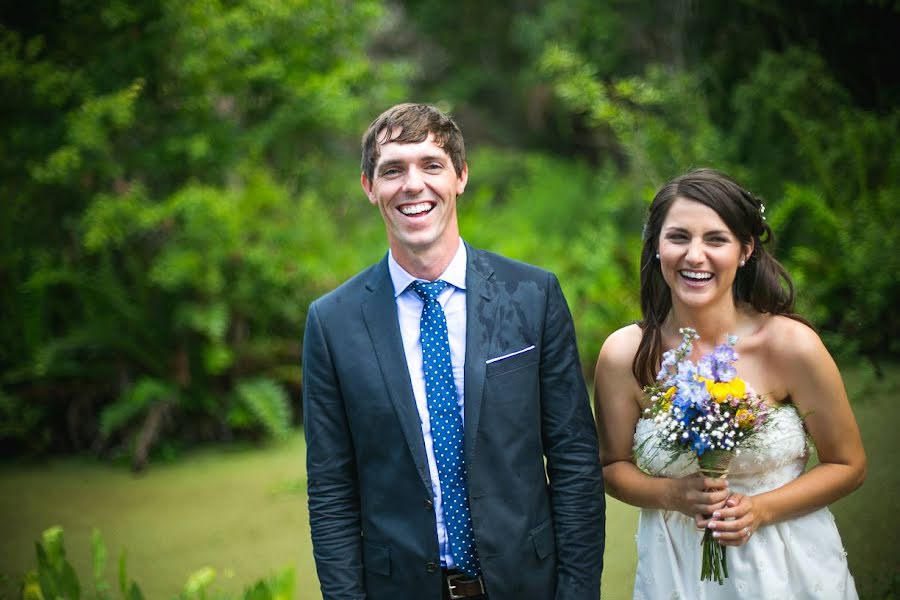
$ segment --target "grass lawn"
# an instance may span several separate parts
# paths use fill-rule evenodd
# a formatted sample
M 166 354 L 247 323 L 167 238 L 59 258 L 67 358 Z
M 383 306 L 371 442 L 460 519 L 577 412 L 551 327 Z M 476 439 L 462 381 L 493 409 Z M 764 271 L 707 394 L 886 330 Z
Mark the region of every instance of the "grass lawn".
M 146 476 L 134 477 L 125 468 L 80 458 L 55 459 L 40 465 L 0 465 L 0 573 L 16 578 L 35 565 L 34 543 L 43 529 L 56 524 L 64 526 L 68 553 L 84 585 L 90 579 L 89 554 L 91 528 L 97 527 L 103 533 L 110 555 L 106 578 L 114 582 L 119 551 L 126 548 L 130 574 L 141 586 L 148 600 L 172 598 L 180 591 L 190 572 L 208 565 L 217 570 L 216 589 L 233 592 L 288 565 L 296 568 L 299 600 L 320 599 L 311 552 L 306 507 L 303 440 L 299 434 L 284 444 L 265 448 L 211 448 L 182 457 L 174 464 L 152 464 Z M 882 599 L 900 594 L 900 560 L 895 541 L 900 533 L 900 477 L 894 457 L 900 425 L 894 405 L 900 395 L 900 366 L 892 367 L 880 383 L 859 369 L 844 373 L 869 456 L 869 477 L 863 488 L 833 506 L 862 599 Z M 607 600 L 629 599 L 634 572 L 637 510 L 609 498 L 603 596 Z M 13 596 L 13 585 L 0 586 L 0 598 Z

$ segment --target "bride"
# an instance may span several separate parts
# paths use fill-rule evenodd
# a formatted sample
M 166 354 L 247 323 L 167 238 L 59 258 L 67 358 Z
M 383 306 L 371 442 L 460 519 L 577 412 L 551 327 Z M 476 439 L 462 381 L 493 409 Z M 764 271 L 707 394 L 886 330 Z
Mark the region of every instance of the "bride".
M 638 560 L 634 599 L 829 598 L 858 598 L 838 532 L 827 505 L 855 490 L 865 479 L 866 460 L 861 438 L 836 365 L 815 331 L 793 312 L 793 287 L 787 273 L 763 246 L 771 238 L 762 203 L 726 175 L 704 168 L 669 181 L 656 195 L 649 210 L 641 258 L 641 307 L 644 320 L 611 333 L 600 351 L 595 373 L 595 405 L 607 493 L 641 509 L 637 538 Z M 634 448 L 654 440 L 652 420 L 640 418 L 644 407 L 641 387 L 654 381 L 664 351 L 680 344 L 682 327 L 692 327 L 700 334 L 690 358 L 693 362 L 736 334 L 737 373 L 771 405 L 770 418 L 752 450 L 745 450 L 732 463 L 728 480 L 700 477 L 695 458 L 661 456 L 635 465 Z M 700 581 L 701 539 L 707 527 L 725 548 L 729 574 L 722 585 Z M 806 471 L 809 449 L 808 436 L 818 456 L 818 465 Z

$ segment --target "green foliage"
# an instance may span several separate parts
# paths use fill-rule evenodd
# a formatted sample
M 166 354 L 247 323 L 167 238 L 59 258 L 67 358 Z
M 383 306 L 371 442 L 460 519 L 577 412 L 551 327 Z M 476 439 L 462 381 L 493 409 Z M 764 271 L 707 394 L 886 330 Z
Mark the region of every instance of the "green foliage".
M 291 600 L 294 598 L 296 586 L 296 573 L 291 569 L 286 569 L 263 581 L 259 581 L 249 587 L 244 593 L 243 600 Z
M 45 408 L 12 395 L 4 393 L 0 387 L 0 439 L 12 441 L 29 454 L 39 454 L 45 452 L 51 441 L 51 431 L 44 425 L 45 417 Z
M 54 598 L 64 598 L 72 600 L 78 600 L 80 596 L 80 583 L 70 563 L 66 560 L 62 529 L 58 526 L 45 531 L 42 536 L 43 543 L 36 543 L 36 550 L 38 566 L 37 575 L 41 590 L 45 597 Z
M 93 529 L 91 539 L 92 577 L 95 590 L 98 597 L 103 597 L 109 594 L 111 587 L 104 577 L 107 560 L 107 550 L 99 530 Z
M 899 352 L 900 325 L 892 307 L 900 294 L 897 282 L 897 260 L 883 249 L 898 241 L 898 229 L 892 226 L 900 217 L 895 199 L 900 191 L 897 153 L 892 149 L 900 129 L 900 113 L 895 109 L 881 116 L 856 107 L 816 53 L 793 47 L 782 53 L 763 52 L 756 67 L 736 85 L 730 98 L 735 115 L 727 128 L 716 124 L 703 100 L 701 82 L 694 74 L 650 65 L 643 76 L 604 78 L 590 61 L 569 50 L 550 45 L 541 62 L 543 70 L 554 79 L 558 97 L 595 127 L 612 131 L 630 159 L 627 176 L 656 188 L 663 180 L 697 165 L 720 167 L 771 199 L 771 224 L 779 241 L 778 254 L 797 281 L 800 311 L 822 327 L 835 349 L 846 356 L 858 351 L 871 357 Z M 636 269 L 637 251 L 630 262 Z
M 80 600 L 83 591 L 78 576 L 66 556 L 62 527 L 54 526 L 43 532 L 41 541 L 36 543 L 37 568 L 26 573 L 22 580 L 20 597 L 24 600 Z M 295 597 L 296 577 L 293 569 L 287 568 L 266 579 L 259 580 L 249 586 L 237 600 L 290 600 Z M 216 571 L 208 566 L 192 572 L 178 595 L 177 600 L 232 600 L 236 598 L 212 589 L 216 576 Z M 100 600 L 113 600 L 112 587 L 104 576 L 107 557 L 107 551 L 100 532 L 94 529 L 91 540 L 93 594 L 84 596 Z M 123 550 L 118 563 L 118 593 L 123 600 L 143 600 L 144 596 L 138 584 L 128 577 L 126 556 Z
M 120 555 L 118 566 L 119 592 L 124 600 L 143 600 L 143 594 L 136 582 L 129 580 L 127 573 L 127 556 L 124 549 Z
M 467 135 L 472 177 L 460 203 L 462 232 L 467 241 L 557 271 L 575 317 L 586 375 L 605 335 L 638 317 L 637 265 L 641 223 L 648 200 L 665 180 L 694 166 L 714 166 L 730 173 L 767 199 L 781 257 L 797 281 L 800 305 L 834 348 L 878 359 L 900 353 L 895 259 L 885 249 L 896 243 L 900 77 L 891 43 L 900 15 L 889 3 L 838 4 L 814 0 L 815 10 L 767 0 L 753 3 L 620 3 L 562 0 L 505 4 L 305 0 L 102 1 L 25 4 L 0 19 L 0 308 L 0 446 L 20 453 L 92 448 L 110 453 L 130 451 L 139 467 L 155 446 L 243 435 L 283 435 L 300 390 L 299 346 L 308 303 L 382 255 L 386 246 L 381 222 L 358 188 L 358 138 L 371 118 L 394 102 L 419 99 L 452 108 Z
M 472 243 L 520 260 L 544 266 L 557 274 L 576 322 L 580 352 L 587 374 L 603 340 L 608 333 L 639 317 L 639 305 L 636 260 L 639 253 L 643 206 L 632 185 L 620 179 L 613 169 L 595 170 L 586 165 L 538 154 L 520 154 L 507 150 L 484 149 L 473 153 L 470 159 L 470 183 L 459 205 L 461 229 L 465 238 Z
M 5 318 L 0 325 L 1 444 L 45 449 L 41 431 L 69 433 L 50 437 L 70 447 L 131 447 L 137 464 L 159 440 L 172 437 L 188 441 L 218 431 L 228 438 L 234 429 L 282 435 L 291 422 L 287 393 L 299 394 L 299 347 L 307 304 L 362 264 L 351 245 L 331 251 L 340 235 L 356 236 L 364 249 L 379 228 L 360 224 L 357 175 L 346 167 L 357 161 L 356 139 L 372 114 L 403 95 L 408 69 L 402 61 L 374 60 L 368 50 L 386 15 L 379 2 L 288 1 L 247 0 L 237 3 L 106 0 L 83 6 L 66 2 L 14 14 L 0 22 L 0 105 L 4 110 L 0 218 L 0 300 Z M 253 392 L 236 391 L 242 381 L 268 381 Z
M 893 253 L 883 251 L 900 241 L 900 230 L 894 225 L 900 217 L 900 206 L 896 201 L 900 188 L 900 161 L 894 148 L 900 125 L 900 109 L 880 115 L 853 106 L 849 93 L 840 86 L 817 55 L 794 48 L 780 55 L 765 53 L 750 77 L 735 90 L 734 103 L 737 110 L 736 136 L 748 153 L 759 167 L 753 170 L 754 178 L 773 177 L 785 182 L 770 217 L 784 261 L 798 280 L 801 310 L 823 328 L 836 334 L 835 342 L 845 347 L 844 352 L 860 351 L 871 357 L 898 354 L 900 325 L 893 307 L 900 294 L 896 274 L 900 265 Z
M 104 407 L 100 417 L 100 435 L 106 438 L 125 427 L 137 417 L 144 415 L 151 404 L 158 401 L 172 400 L 176 393 L 170 384 L 151 378 L 143 378 L 127 392 L 122 398 Z
M 272 380 L 261 378 L 245 380 L 237 384 L 235 392 L 239 401 L 246 411 L 273 437 L 279 439 L 284 439 L 290 434 L 291 414 L 287 397 L 283 389 Z
M 674 175 L 696 165 L 712 165 L 727 170 L 729 157 L 733 155 L 727 137 L 713 125 L 701 92 L 700 84 L 695 74 L 679 72 L 659 65 L 650 65 L 643 75 L 604 79 L 590 61 L 574 52 L 559 46 L 550 46 L 543 55 L 540 65 L 544 73 L 555 81 L 555 91 L 571 110 L 583 115 L 590 126 L 610 131 L 625 152 L 629 162 L 628 174 L 655 188 Z

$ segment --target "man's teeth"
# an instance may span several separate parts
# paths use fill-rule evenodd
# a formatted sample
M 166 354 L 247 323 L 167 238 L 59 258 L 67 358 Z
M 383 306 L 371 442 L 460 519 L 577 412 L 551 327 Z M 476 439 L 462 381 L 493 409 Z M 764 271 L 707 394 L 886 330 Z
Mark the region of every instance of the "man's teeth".
M 680 271 L 681 275 L 691 279 L 698 280 L 707 280 L 712 278 L 712 274 L 703 272 L 686 271 L 682 270 L 684 271 Z
M 406 215 L 413 215 L 422 213 L 430 211 L 432 207 L 431 203 L 424 202 L 418 204 L 410 205 L 406 205 L 399 208 L 401 212 Z

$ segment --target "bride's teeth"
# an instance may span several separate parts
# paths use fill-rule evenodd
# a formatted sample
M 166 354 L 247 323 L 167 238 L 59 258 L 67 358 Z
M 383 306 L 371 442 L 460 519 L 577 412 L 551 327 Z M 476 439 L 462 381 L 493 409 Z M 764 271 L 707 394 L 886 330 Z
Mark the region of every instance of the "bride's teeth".
M 413 215 L 418 214 L 429 211 L 431 208 L 431 204 L 426 202 L 413 205 L 409 205 L 401 207 L 400 210 L 403 214 L 408 215 Z
M 681 271 L 681 274 L 686 277 L 696 280 L 707 280 L 711 278 L 713 274 L 707 273 L 699 273 L 687 271 Z

